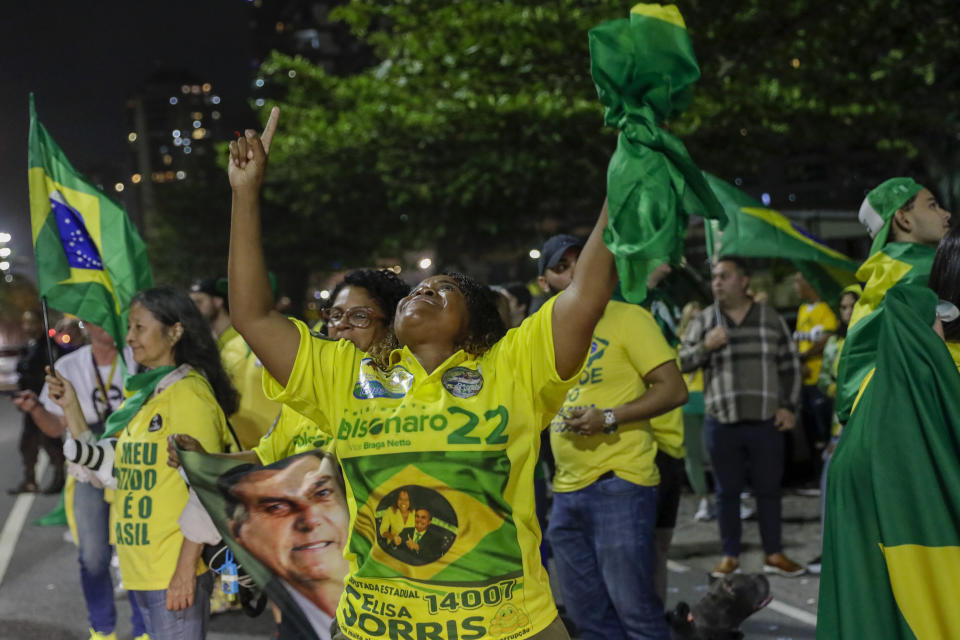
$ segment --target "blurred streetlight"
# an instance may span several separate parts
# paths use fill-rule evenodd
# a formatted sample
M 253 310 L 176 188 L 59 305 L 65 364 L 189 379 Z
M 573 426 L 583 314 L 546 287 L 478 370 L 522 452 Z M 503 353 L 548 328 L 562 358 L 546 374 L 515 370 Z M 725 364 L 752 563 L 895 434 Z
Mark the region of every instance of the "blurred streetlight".
M 528 254 L 530 258 L 535 260 L 540 258 L 541 256 L 541 251 L 535 248 L 530 250 Z
M 432 259 L 425 257 L 419 261 L 418 265 L 420 269 L 424 270 L 429 269 L 432 264 Z
M 10 267 L 10 263 L 7 261 L 3 261 L 1 262 L 0 263 L 0 271 L 7 271 Z
M 0 243 L 7 243 L 11 241 L 12 237 L 9 233 L 1 232 L 0 233 Z

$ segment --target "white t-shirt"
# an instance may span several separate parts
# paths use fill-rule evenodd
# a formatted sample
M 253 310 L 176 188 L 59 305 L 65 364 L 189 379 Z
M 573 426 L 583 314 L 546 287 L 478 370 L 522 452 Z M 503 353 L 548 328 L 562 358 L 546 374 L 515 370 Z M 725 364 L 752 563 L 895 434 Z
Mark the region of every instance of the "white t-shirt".
M 111 364 L 98 366 L 100 377 L 107 391 L 108 398 L 105 400 L 93 368 L 94 363 L 91 345 L 85 345 L 57 360 L 55 369 L 74 386 L 85 420 L 92 430 L 99 434 L 103 432 L 102 418 L 109 403 L 110 411 L 114 411 L 124 402 L 122 365 L 118 361 L 113 369 L 113 376 L 109 379 L 111 372 Z M 39 397 L 40 401 L 49 412 L 59 416 L 63 416 L 63 410 L 49 398 L 48 387 L 45 383 Z M 124 355 L 128 373 L 136 373 L 136 364 L 129 346 L 124 346 Z

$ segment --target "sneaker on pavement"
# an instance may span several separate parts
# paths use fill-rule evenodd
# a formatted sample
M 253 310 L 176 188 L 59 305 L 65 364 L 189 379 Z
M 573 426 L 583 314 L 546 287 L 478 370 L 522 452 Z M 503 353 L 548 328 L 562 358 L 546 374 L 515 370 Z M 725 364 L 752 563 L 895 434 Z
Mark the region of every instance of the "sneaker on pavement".
M 738 558 L 728 556 L 724 556 L 719 563 L 710 574 L 713 578 L 721 578 L 728 575 L 741 572 Z
M 714 508 L 707 498 L 702 498 L 699 503 L 698 509 L 697 510 L 693 517 L 695 521 L 699 521 L 703 522 L 712 520 L 716 517 Z
M 117 640 L 117 637 L 113 631 L 108 634 L 100 633 L 90 628 L 90 640 Z
M 813 560 L 807 564 L 807 572 L 813 575 L 821 575 L 821 564 L 822 556 L 818 556 Z
M 756 513 L 756 508 L 750 505 L 741 498 L 740 511 L 740 520 L 748 520 L 754 517 Z
M 805 568 L 789 559 L 782 553 L 776 553 L 766 557 L 763 569 L 764 573 L 774 574 L 786 577 L 796 577 L 802 575 L 806 572 Z

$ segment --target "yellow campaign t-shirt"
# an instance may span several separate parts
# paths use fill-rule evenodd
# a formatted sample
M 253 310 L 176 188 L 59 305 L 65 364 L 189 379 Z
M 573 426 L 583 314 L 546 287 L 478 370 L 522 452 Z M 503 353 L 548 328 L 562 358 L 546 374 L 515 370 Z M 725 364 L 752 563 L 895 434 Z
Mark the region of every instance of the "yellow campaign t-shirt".
M 334 444 L 346 481 L 351 531 L 346 555 L 351 568 L 336 615 L 341 631 L 347 638 L 364 640 L 385 637 L 526 639 L 547 627 L 558 615 L 539 553 L 540 533 L 534 507 L 533 477 L 539 451 L 540 434 L 577 378 L 559 379 L 553 358 L 552 299 L 478 358 L 459 350 L 429 375 L 407 347 L 393 352 L 386 371 L 347 341 L 313 340 L 305 324 L 294 321 L 301 335 L 298 354 L 286 389 L 268 375 L 264 383 L 268 396 L 289 405 L 318 424 L 333 426 Z M 408 533 L 398 546 L 380 534 L 380 527 L 402 491 L 407 492 L 414 512 L 426 510 L 431 520 L 418 543 Z
M 175 569 L 183 541 L 178 519 L 188 499 L 187 485 L 177 471 L 166 464 L 167 436 L 177 433 L 186 433 L 197 439 L 209 453 L 227 451 L 231 441 L 224 416 L 206 379 L 192 368 L 184 375 L 182 367 L 171 373 L 158 384 L 158 391 L 146 402 L 119 434 L 115 449 L 114 473 L 118 485 L 112 504 L 113 536 L 117 549 L 124 586 L 130 590 L 167 590 Z M 207 569 L 201 559 L 196 567 L 198 576 Z M 184 376 L 168 386 L 164 382 L 177 376 Z
M 554 491 L 569 492 L 584 489 L 609 470 L 625 480 L 644 486 L 659 485 L 659 473 L 655 463 L 657 445 L 649 419 L 623 423 L 614 434 L 599 433 L 589 436 L 583 436 L 567 427 L 562 418 L 575 409 L 587 407 L 613 408 L 634 400 L 647 390 L 642 378 L 659 366 L 676 358 L 676 351 L 668 345 L 652 315 L 642 307 L 612 300 L 607 306 L 595 330 L 589 356 L 576 385 L 568 392 L 562 408 L 550 423 L 551 444 L 556 463 Z M 682 449 L 682 420 L 679 424 L 679 442 Z
M 232 383 L 239 393 L 239 405 L 237 411 L 229 417 L 231 423 L 244 450 L 253 448 L 276 420 L 281 408 L 279 404 L 267 398 L 262 389 L 262 364 L 239 333 L 231 326 L 219 336 L 218 341 L 222 363 Z
M 798 349 L 801 353 L 812 347 L 814 343 L 837 329 L 838 323 L 836 316 L 827 304 L 821 301 L 816 303 L 804 304 L 799 307 L 796 325 L 795 339 L 798 343 Z M 808 373 L 803 380 L 804 385 L 816 385 L 818 380 L 823 357 L 818 355 L 804 361 L 808 368 Z
M 316 423 L 286 405 L 281 405 L 282 409 L 279 416 L 269 432 L 262 437 L 257 446 L 253 448 L 261 462 L 265 466 L 300 453 L 320 448 L 326 449 L 332 440 L 329 427 L 323 429 Z

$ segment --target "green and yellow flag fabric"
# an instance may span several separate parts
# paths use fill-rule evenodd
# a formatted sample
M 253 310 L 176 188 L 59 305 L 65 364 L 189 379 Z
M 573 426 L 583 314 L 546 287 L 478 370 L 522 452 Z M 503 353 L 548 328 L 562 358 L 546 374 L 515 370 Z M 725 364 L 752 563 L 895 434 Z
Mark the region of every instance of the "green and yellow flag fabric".
M 889 243 L 863 263 L 856 275 L 865 282 L 862 295 L 854 309 L 838 367 L 837 391 L 835 401 L 835 412 L 839 421 L 845 424 L 850 417 L 855 399 L 866 376 L 875 365 L 880 341 L 880 319 L 875 311 L 890 288 L 897 284 L 906 284 L 926 286 L 932 266 L 936 250 L 930 247 L 913 243 Z
M 31 94 L 28 166 L 31 220 L 40 296 L 46 296 L 49 306 L 98 325 L 110 334 L 119 346 L 123 346 L 129 301 L 137 291 L 152 286 L 152 278 L 144 244 L 123 209 L 78 173 L 38 119 Z
M 947 346 L 931 328 L 935 318 L 936 295 L 924 286 L 900 284 L 889 290 L 875 313 L 882 349 L 876 355 L 875 367 L 844 430 L 829 468 L 817 639 L 870 638 L 874 640 L 960 638 L 960 580 L 960 424 L 960 374 Z
M 826 302 L 838 301 L 843 288 L 856 283 L 857 262 L 827 246 L 824 242 L 777 211 L 766 207 L 732 185 L 710 174 L 704 173 L 708 183 L 722 205 L 727 217 L 726 226 L 720 225 L 719 233 L 708 224 L 708 247 L 716 247 L 716 254 L 749 257 L 780 258 L 790 260 Z
M 682 16 L 675 5 L 638 4 L 631 10 L 629 19 L 612 20 L 590 30 L 591 73 L 601 102 L 605 107 L 605 124 L 620 131 L 617 147 L 608 166 L 607 193 L 610 220 L 603 239 L 614 255 L 625 301 L 639 304 L 645 299 L 647 277 L 655 267 L 666 260 L 676 264 L 682 255 L 688 215 L 695 212 L 711 218 L 725 219 L 722 209 L 681 141 L 660 127 L 663 121 L 684 111 L 692 101 L 692 85 L 701 75 Z

